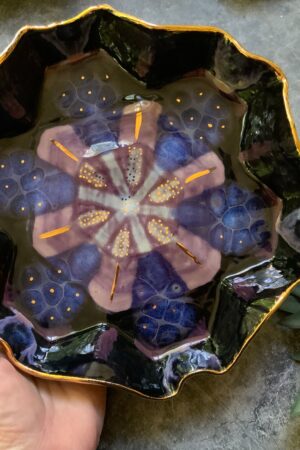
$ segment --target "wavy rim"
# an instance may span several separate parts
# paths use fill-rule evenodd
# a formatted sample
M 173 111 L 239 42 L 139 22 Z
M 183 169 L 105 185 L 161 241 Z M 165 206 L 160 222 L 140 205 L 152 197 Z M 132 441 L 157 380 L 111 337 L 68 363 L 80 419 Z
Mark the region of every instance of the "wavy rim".
M 236 47 L 238 51 L 247 57 L 264 63 L 268 65 L 272 68 L 283 85 L 283 94 L 285 109 L 296 147 L 300 156 L 300 142 L 293 118 L 289 101 L 288 86 L 288 81 L 284 73 L 280 67 L 272 61 L 264 57 L 255 54 L 245 49 L 236 39 L 223 29 L 214 26 L 182 25 L 156 25 L 145 21 L 129 14 L 121 12 L 107 4 L 89 7 L 73 17 L 59 22 L 54 22 L 48 25 L 42 26 L 26 25 L 19 29 L 11 42 L 0 55 L 0 65 L 6 60 L 26 33 L 33 30 L 40 31 L 44 31 L 72 23 L 94 12 L 101 10 L 105 10 L 111 12 L 114 16 L 125 19 L 149 29 L 176 31 L 187 31 L 210 32 L 219 33 L 232 44 Z M 14 355 L 11 347 L 4 339 L 0 338 L 0 352 L 2 347 L 7 358 L 16 368 L 29 375 L 46 380 L 98 385 L 103 386 L 111 386 L 134 393 L 144 398 L 155 400 L 164 400 L 172 398 L 178 394 L 186 380 L 202 372 L 209 373 L 216 375 L 221 375 L 227 372 L 236 362 L 249 343 L 255 336 L 262 326 L 276 311 L 295 287 L 300 284 L 300 278 L 293 283 L 286 290 L 282 292 L 272 308 L 263 316 L 261 320 L 244 342 L 240 349 L 236 354 L 231 362 L 225 368 L 220 371 L 212 369 L 199 369 L 180 378 L 176 389 L 171 393 L 161 397 L 154 397 L 143 393 L 137 390 L 121 384 L 108 381 L 89 378 L 43 373 L 29 367 L 19 361 Z

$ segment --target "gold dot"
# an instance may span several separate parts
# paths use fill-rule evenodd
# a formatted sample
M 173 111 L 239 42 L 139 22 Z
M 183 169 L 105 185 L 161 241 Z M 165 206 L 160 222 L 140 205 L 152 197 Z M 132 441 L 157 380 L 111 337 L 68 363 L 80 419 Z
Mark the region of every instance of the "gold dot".
M 155 310 L 157 307 L 157 305 L 153 305 L 152 308 L 153 309 Z
M 19 162 L 22 164 L 26 163 L 25 162 L 25 160 L 23 159 Z
M 66 95 L 66 93 L 64 91 L 62 94 L 62 97 L 65 97 Z
M 105 77 L 106 81 L 107 80 L 110 78 L 108 74 L 106 74 Z
M 42 206 L 42 202 L 38 202 L 37 206 L 40 207 Z
M 224 129 L 225 127 L 225 125 L 221 125 L 221 128 Z
M 5 165 L 3 164 L 1 164 L 0 168 L 1 166 L 1 169 L 5 168 Z
M 30 275 L 29 280 L 31 283 L 34 279 L 34 277 L 32 276 L 31 277 Z
M 147 329 L 147 325 L 145 323 L 143 326 L 143 329 Z
M 103 101 L 106 101 L 106 97 L 104 95 L 102 98 Z
M 242 244 L 243 242 L 244 241 L 240 240 L 239 243 Z
M 202 140 L 203 140 L 203 136 L 200 136 L 199 139 Z
M 68 312 L 70 312 L 71 311 L 71 307 L 67 307 L 66 310 Z
M 36 300 L 34 299 L 32 299 L 31 302 L 31 304 L 36 304 Z
M 181 98 L 177 97 L 176 100 L 177 103 L 181 103 Z
M 50 288 L 49 291 L 52 295 L 55 291 L 55 289 L 54 288 Z
M 83 74 L 81 77 L 81 80 L 84 80 L 85 78 L 85 76 Z
M 111 113 L 116 114 L 116 110 L 112 110 L 114 111 Z
M 208 123 L 207 127 L 208 125 L 208 128 L 213 128 L 213 124 L 212 123 Z
M 92 91 L 90 89 L 88 92 L 88 95 L 91 95 L 92 93 Z
M 216 108 L 217 109 L 219 110 L 220 109 L 220 105 L 217 105 Z
M 220 238 L 221 239 L 223 239 L 223 235 L 221 233 Z
M 25 211 L 25 207 L 21 207 L 21 211 Z
M 54 316 L 50 316 L 50 320 L 53 321 L 54 320 Z
M 38 178 L 35 176 L 33 176 L 33 180 L 36 180 Z
M 193 121 L 194 119 L 193 115 L 192 117 L 191 115 L 190 120 Z
M 79 297 L 80 295 L 79 291 L 78 293 L 77 291 L 75 294 L 76 297 Z
M 5 185 L 5 188 L 8 189 L 10 187 L 7 185 Z
M 201 90 L 199 93 L 198 91 L 198 96 L 203 96 L 203 92 Z
M 83 112 L 84 109 L 82 107 L 78 110 L 81 112 Z
M 61 274 L 63 272 L 61 271 L 63 270 L 59 269 L 58 268 L 57 273 Z

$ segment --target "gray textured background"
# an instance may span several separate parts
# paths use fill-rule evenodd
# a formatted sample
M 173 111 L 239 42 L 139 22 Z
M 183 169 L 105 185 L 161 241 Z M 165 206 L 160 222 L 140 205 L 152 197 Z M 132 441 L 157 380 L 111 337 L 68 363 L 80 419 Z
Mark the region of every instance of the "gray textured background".
M 300 418 L 291 420 L 289 416 L 290 407 L 300 386 L 300 368 L 289 357 L 299 339 L 300 335 L 286 331 L 277 325 L 278 314 L 261 330 L 244 353 L 235 367 L 223 376 L 200 375 L 186 382 L 181 392 L 176 398 L 161 402 L 145 400 L 122 391 L 110 391 L 109 396 L 107 417 L 99 449 L 141 450 L 199 450 L 300 450 Z M 153 23 L 169 23 L 215 25 L 225 29 L 249 50 L 273 60 L 285 71 L 290 83 L 290 102 L 297 127 L 300 131 L 300 0 L 126 0 L 111 0 L 109 5 Z M 65 19 L 96 3 L 80 0 L 0 0 L 0 48 L 4 49 L 19 28 L 28 23 L 37 25 Z

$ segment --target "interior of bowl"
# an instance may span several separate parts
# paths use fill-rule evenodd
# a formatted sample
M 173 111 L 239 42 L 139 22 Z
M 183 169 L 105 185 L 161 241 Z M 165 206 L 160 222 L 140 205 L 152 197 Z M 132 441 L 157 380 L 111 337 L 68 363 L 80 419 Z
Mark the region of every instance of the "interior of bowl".
M 0 218 L 2 301 L 0 311 L 0 336 L 10 358 L 25 371 L 48 378 L 116 384 L 147 396 L 164 399 L 175 394 L 185 376 L 203 370 L 221 373 L 230 367 L 253 335 L 276 308 L 299 276 L 297 253 L 300 249 L 299 170 L 299 156 L 295 141 L 296 135 L 287 105 L 285 78 L 275 66 L 244 51 L 225 32 L 208 28 L 153 27 L 101 6 L 63 24 L 37 29 L 26 29 L 5 54 L 0 69 Z

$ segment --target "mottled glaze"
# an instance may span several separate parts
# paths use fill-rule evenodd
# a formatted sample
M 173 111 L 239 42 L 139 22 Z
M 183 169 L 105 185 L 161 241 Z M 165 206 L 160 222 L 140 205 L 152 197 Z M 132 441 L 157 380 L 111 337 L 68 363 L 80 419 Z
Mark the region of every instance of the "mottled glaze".
M 283 145 L 291 147 L 289 160 L 299 165 L 297 149 L 292 150 L 292 138 L 280 92 L 280 80 L 268 64 L 248 58 L 249 65 L 238 65 L 239 59 L 247 58 L 219 33 L 205 32 L 175 33 L 146 28 L 102 9 L 75 22 L 25 36 L 18 47 L 2 65 L 9 74 L 11 58 L 21 59 L 19 46 L 28 48 L 33 74 L 25 72 L 32 92 L 38 93 L 38 104 L 21 98 L 18 93 L 23 82 L 21 74 L 15 82 L 15 99 L 1 104 L 3 117 L 0 162 L 0 208 L 2 245 L 10 249 L 3 263 L 3 297 L 0 319 L 0 335 L 11 347 L 16 358 L 26 366 L 42 373 L 112 382 L 152 397 L 172 396 L 185 375 L 204 369 L 222 372 L 230 365 L 249 338 L 275 305 L 281 293 L 297 279 L 298 265 L 293 255 L 298 249 L 297 182 L 292 178 L 289 186 L 295 195 L 286 197 L 287 184 L 277 167 L 280 157 L 273 153 Z M 173 53 L 175 46 L 182 54 L 175 59 Z M 246 69 L 238 75 L 233 65 Z M 289 248 L 278 235 L 278 231 L 288 243 Z M 197 57 L 191 48 L 199 48 Z

